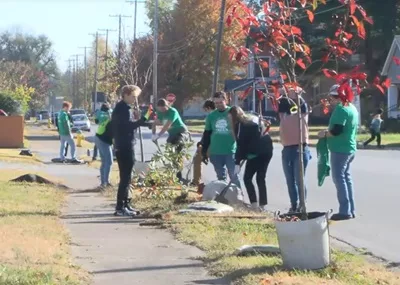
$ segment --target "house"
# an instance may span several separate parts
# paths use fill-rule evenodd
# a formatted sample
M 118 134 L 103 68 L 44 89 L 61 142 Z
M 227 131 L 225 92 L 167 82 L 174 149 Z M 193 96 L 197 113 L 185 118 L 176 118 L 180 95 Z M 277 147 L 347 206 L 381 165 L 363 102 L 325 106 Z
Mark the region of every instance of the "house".
M 400 103 L 399 97 L 400 81 L 400 64 L 394 59 L 399 58 L 400 60 L 400 35 L 396 35 L 393 41 L 388 55 L 381 73 L 384 76 L 386 76 L 391 79 L 391 85 L 388 89 L 387 94 L 387 117 L 390 118 L 396 118 L 396 119 L 400 118 L 400 113 L 399 106 L 400 108 L 399 102 Z
M 224 91 L 231 94 L 232 104 L 241 106 L 244 110 L 258 112 L 259 100 L 256 94 L 256 90 L 267 91 L 265 87 L 263 83 L 267 83 L 279 79 L 278 75 L 278 63 L 270 55 L 267 50 L 257 55 L 255 59 L 253 52 L 249 61 L 246 72 L 246 78 L 234 80 L 225 80 L 225 84 Z M 273 111 L 272 105 L 267 98 L 263 98 L 261 104 L 263 114 L 264 112 Z M 243 100 L 239 100 L 244 91 L 250 87 L 252 87 L 252 92 Z M 252 39 L 248 38 L 246 42 L 246 47 L 251 49 L 254 43 Z M 253 27 L 250 33 L 255 33 L 260 32 L 260 29 L 265 29 L 265 27 L 257 28 Z M 261 66 L 257 60 L 258 59 L 266 62 L 267 66 Z M 273 90 L 268 90 L 271 94 Z

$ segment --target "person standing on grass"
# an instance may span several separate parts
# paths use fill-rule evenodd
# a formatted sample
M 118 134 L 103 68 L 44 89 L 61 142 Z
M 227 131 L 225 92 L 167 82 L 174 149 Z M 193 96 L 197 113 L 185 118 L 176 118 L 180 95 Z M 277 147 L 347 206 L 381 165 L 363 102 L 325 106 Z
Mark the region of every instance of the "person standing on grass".
M 157 118 L 154 123 L 152 129 L 152 141 L 155 142 L 166 132 L 168 132 L 167 144 L 168 143 L 175 146 L 178 154 L 183 150 L 185 142 L 189 135 L 187 127 L 184 123 L 179 113 L 175 108 L 170 106 L 168 102 L 164 99 L 159 99 L 156 106 L 157 110 L 156 114 Z M 182 172 L 180 168 L 177 175 L 177 177 L 181 183 L 183 181 Z M 159 133 L 156 135 L 156 129 L 158 124 L 162 124 L 163 126 Z
M 300 180 L 299 155 L 300 144 L 302 141 L 303 147 L 303 157 L 304 177 L 311 155 L 308 144 L 309 140 L 308 115 L 308 106 L 303 98 L 300 96 L 300 102 L 301 106 L 297 106 L 298 97 L 302 91 L 300 88 L 291 88 L 288 92 L 288 97 L 283 97 L 279 100 L 278 109 L 280 120 L 280 128 L 279 126 L 281 144 L 283 145 L 282 156 L 282 165 L 286 180 L 291 205 L 289 211 L 291 213 L 300 212 L 299 201 Z M 302 115 L 301 123 L 302 131 L 302 139 L 300 142 L 300 132 L 298 111 L 301 111 Z M 304 184 L 305 193 L 307 193 L 305 183 Z
M 71 131 L 72 124 L 68 115 L 70 110 L 72 106 L 70 102 L 63 102 L 62 109 L 59 114 L 58 119 L 58 128 L 60 139 L 61 144 L 60 145 L 60 158 L 61 162 L 65 162 L 66 160 L 65 154 L 66 150 L 66 143 L 71 147 L 71 162 L 76 163 L 81 163 L 81 161 L 76 158 L 76 149 L 75 142 L 73 138 L 72 129 Z
M 122 100 L 116 104 L 112 114 L 111 125 L 117 161 L 119 169 L 119 175 L 120 179 L 118 188 L 116 210 L 114 215 L 119 216 L 134 216 L 139 212 L 131 206 L 130 185 L 132 177 L 132 173 L 135 160 L 134 143 L 134 130 L 140 126 L 144 125 L 145 121 L 149 119 L 149 114 L 134 122 L 131 115 L 131 105 L 136 102 L 138 97 L 141 93 L 141 89 L 137 86 L 133 85 L 126 85 L 121 90 L 121 94 Z
M 377 113 L 374 116 L 371 122 L 370 127 L 371 138 L 364 142 L 364 147 L 376 139 L 377 141 L 377 147 L 380 148 L 381 148 L 381 126 L 383 121 L 382 119 L 383 109 L 378 109 Z
M 237 187 L 241 187 L 238 173 L 235 173 L 235 160 L 234 158 L 236 150 L 236 142 L 234 137 L 231 123 L 228 117 L 230 108 L 227 104 L 228 99 L 225 92 L 220 91 L 214 94 L 213 99 L 216 109 L 206 117 L 205 128 L 203 135 L 202 150 L 203 161 L 207 164 L 208 160 L 208 156 L 207 154 L 209 151 L 209 158 L 214 167 L 218 180 L 226 180 L 227 176 L 225 171 L 227 170 L 230 179 Z
M 252 209 L 266 211 L 267 199 L 266 173 L 273 154 L 273 145 L 272 140 L 268 133 L 266 133 L 266 126 L 258 117 L 251 115 L 246 115 L 240 107 L 233 106 L 229 112 L 234 128 L 234 132 L 236 139 L 237 147 L 235 155 L 235 164 L 236 162 L 235 174 L 238 175 L 240 171 L 240 165 L 242 161 L 247 160 L 244 175 L 244 183 L 248 194 Z M 257 203 L 257 195 L 252 181 L 255 174 L 259 195 L 259 203 Z
M 197 143 L 197 150 L 193 158 L 193 176 L 192 185 L 197 186 L 201 183 L 202 172 L 202 168 L 201 166 L 203 159 L 202 154 L 203 136 L 200 141 L 200 142 Z M 215 110 L 216 109 L 215 104 L 212 100 L 208 99 L 209 100 L 206 100 L 203 106 L 203 110 L 208 114 Z
M 101 187 L 104 188 L 112 186 L 109 179 L 110 177 L 111 168 L 113 163 L 113 156 L 112 145 L 113 141 L 111 123 L 110 124 L 111 118 L 109 111 L 109 106 L 105 102 L 101 107 L 101 114 L 98 119 L 98 127 L 95 138 L 95 145 L 99 152 L 101 160 L 100 173 L 101 183 Z
M 356 139 L 359 121 L 358 112 L 355 106 L 346 98 L 345 94 L 338 94 L 339 85 L 335 85 L 330 89 L 329 96 L 329 101 L 330 105 L 335 106 L 331 116 L 328 129 L 319 132 L 319 138 L 326 137 L 328 142 L 328 148 L 331 154 L 330 159 L 332 178 L 337 190 L 337 196 L 339 203 L 339 212 L 332 215 L 331 219 L 337 221 L 355 218 L 354 188 L 350 170 L 351 164 L 354 160 L 357 147 L 357 143 Z

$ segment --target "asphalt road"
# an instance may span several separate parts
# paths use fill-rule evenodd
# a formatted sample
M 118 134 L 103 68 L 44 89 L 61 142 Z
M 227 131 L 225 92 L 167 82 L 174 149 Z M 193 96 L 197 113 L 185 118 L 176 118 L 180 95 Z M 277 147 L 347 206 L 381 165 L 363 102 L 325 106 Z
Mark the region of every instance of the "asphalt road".
M 330 229 L 331 235 L 356 247 L 365 249 L 375 255 L 392 262 L 400 262 L 400 220 L 397 216 L 396 208 L 400 206 L 400 191 L 399 182 L 400 174 L 396 164 L 400 161 L 400 152 L 387 150 L 359 150 L 353 164 L 352 171 L 355 187 L 355 195 L 357 216 L 355 220 L 334 223 Z M 317 160 L 316 151 L 313 147 L 312 152 L 313 157 L 307 170 L 306 181 L 308 189 L 308 211 L 327 211 L 332 208 L 336 212 L 338 208 L 335 188 L 329 176 L 322 187 L 318 187 L 317 180 Z M 275 144 L 274 156 L 268 169 L 267 179 L 269 206 L 271 211 L 279 210 L 284 211 L 289 208 L 289 199 L 281 163 L 281 157 L 280 153 L 283 148 L 279 145 Z M 143 129 L 143 135 L 145 160 L 149 160 L 156 149 L 155 145 L 151 142 L 151 134 L 149 129 Z M 203 179 L 205 183 L 216 179 L 212 165 L 203 167 Z M 137 143 L 136 150 L 137 159 L 140 160 L 140 151 Z M 200 139 L 200 135 L 192 135 L 195 141 Z M 165 137 L 160 139 L 160 144 L 165 143 Z

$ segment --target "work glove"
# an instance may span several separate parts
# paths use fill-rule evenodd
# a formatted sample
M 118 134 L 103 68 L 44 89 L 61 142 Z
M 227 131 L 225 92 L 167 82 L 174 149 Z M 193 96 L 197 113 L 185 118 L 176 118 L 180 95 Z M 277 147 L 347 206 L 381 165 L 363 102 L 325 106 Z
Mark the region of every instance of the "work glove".
M 203 155 L 202 162 L 206 165 L 208 165 L 209 161 L 209 158 L 208 157 Z
M 241 169 L 240 165 L 235 165 L 234 174 L 234 175 L 238 175 L 239 174 Z
M 153 142 L 157 142 L 158 138 L 159 140 L 159 135 L 155 134 L 152 135 L 152 140 Z

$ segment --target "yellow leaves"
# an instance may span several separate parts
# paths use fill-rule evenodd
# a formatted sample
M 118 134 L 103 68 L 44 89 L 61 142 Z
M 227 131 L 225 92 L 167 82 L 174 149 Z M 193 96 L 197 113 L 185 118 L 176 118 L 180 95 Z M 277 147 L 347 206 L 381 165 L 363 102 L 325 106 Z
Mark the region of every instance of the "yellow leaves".
M 313 0 L 312 7 L 314 11 L 315 11 L 318 6 L 318 0 Z

